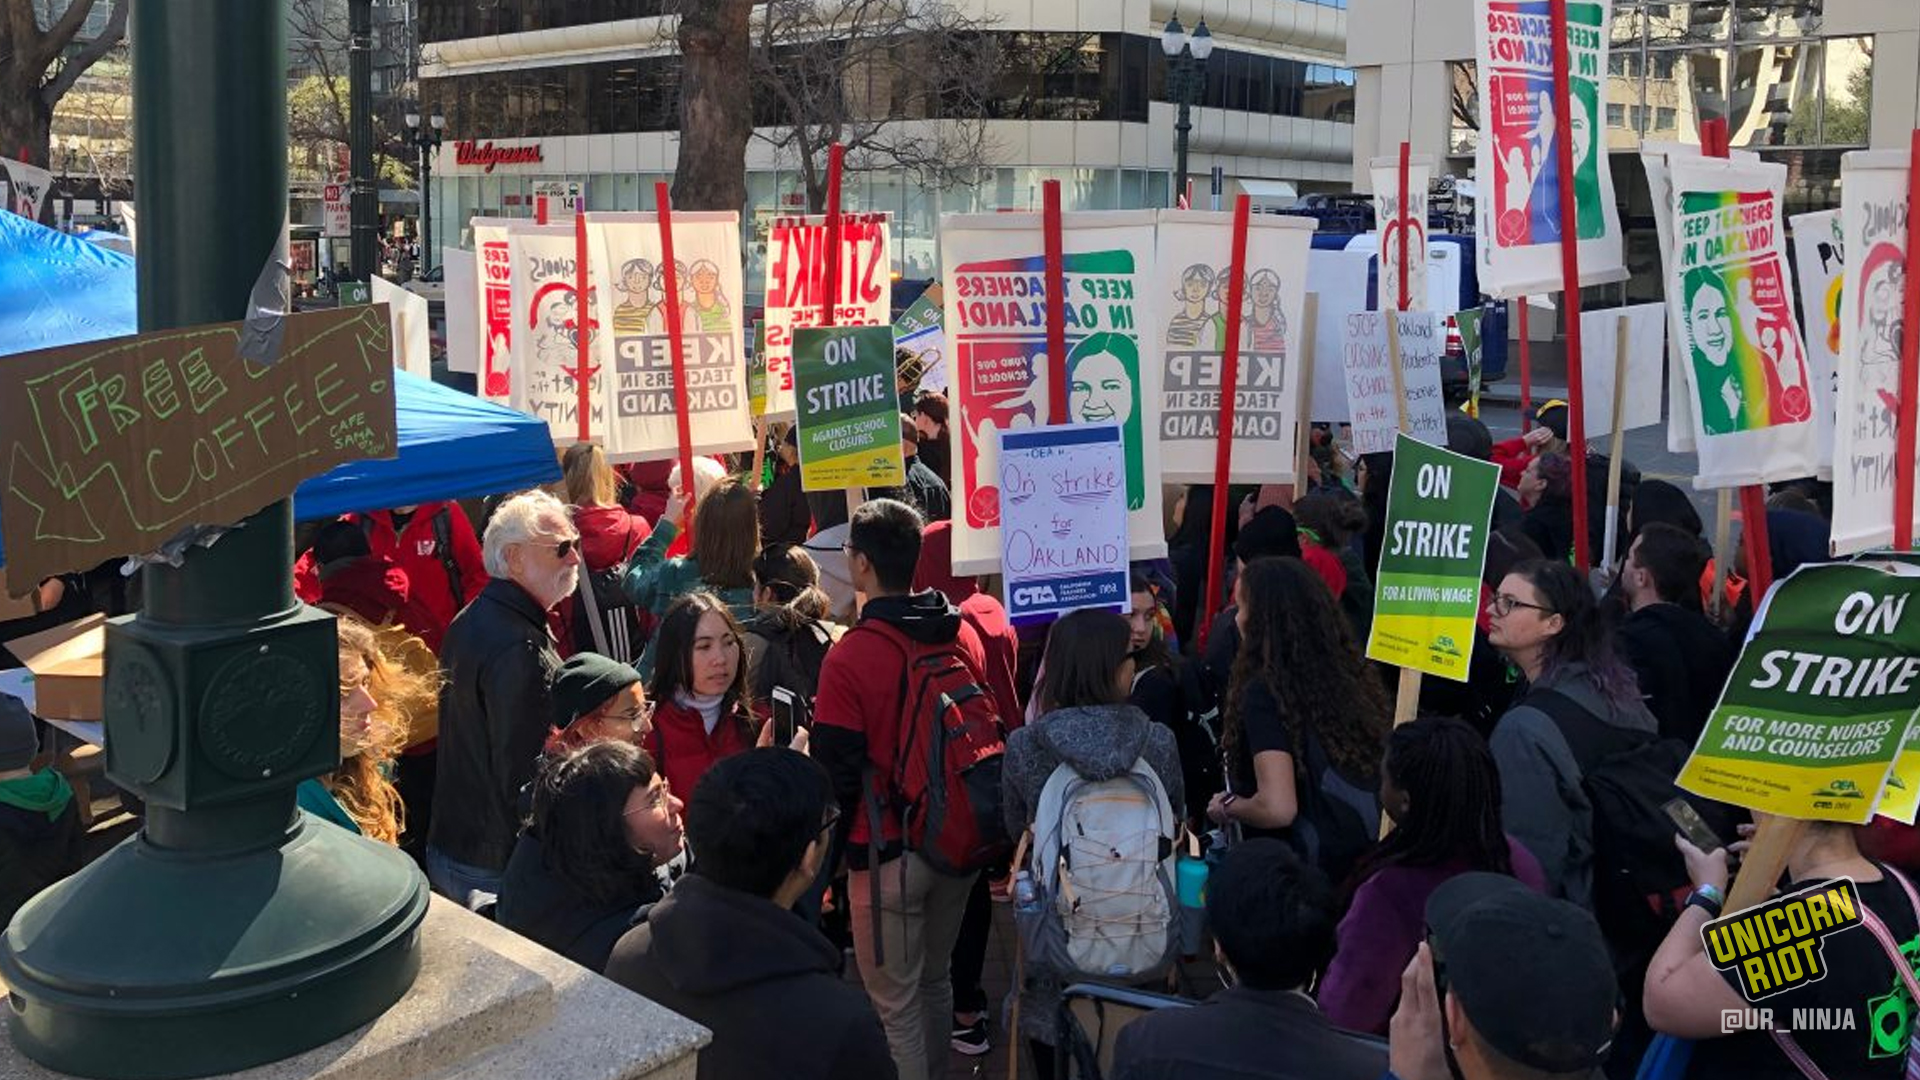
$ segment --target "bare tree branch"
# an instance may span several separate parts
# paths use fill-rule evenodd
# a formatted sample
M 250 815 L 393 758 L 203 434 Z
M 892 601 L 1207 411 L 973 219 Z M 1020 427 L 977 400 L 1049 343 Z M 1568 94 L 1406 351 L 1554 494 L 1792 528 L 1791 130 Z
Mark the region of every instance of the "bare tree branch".
M 50 66 L 64 51 L 80 30 L 95 5 L 95 0 L 71 0 L 67 8 L 54 23 L 42 34 L 37 53 L 39 59 L 43 66 Z
M 100 34 L 63 62 L 59 71 L 42 89 L 43 100 L 51 108 L 69 91 L 86 71 L 112 51 L 123 38 L 132 0 L 114 0 L 106 26 Z M 83 23 L 86 10 L 91 8 L 93 0 L 77 0 L 60 23 L 61 27 L 73 19 L 74 12 L 79 11 Z M 74 32 L 69 32 L 66 40 L 71 41 Z M 74 31 L 79 28 L 76 21 Z

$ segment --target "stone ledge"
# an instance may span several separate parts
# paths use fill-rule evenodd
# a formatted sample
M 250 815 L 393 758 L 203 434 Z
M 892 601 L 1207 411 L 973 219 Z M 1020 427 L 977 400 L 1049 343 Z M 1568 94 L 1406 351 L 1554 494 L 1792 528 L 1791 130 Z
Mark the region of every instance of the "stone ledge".
M 711 1040 L 707 1030 L 513 933 L 435 896 L 421 930 L 422 970 L 410 992 L 381 1018 L 332 1042 L 287 1059 L 229 1075 L 238 1080 L 432 1080 L 467 1076 L 549 1078 L 556 1080 L 692 1080 L 698 1051 Z M 0 1038 L 0 1080 L 59 1080 L 62 1076 L 22 1058 L 9 1041 Z

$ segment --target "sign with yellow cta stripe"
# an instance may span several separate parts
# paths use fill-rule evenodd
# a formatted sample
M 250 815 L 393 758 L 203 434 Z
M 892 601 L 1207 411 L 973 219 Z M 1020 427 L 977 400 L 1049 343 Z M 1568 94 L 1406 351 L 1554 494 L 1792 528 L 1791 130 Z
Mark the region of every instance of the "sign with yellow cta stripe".
M 1473 651 L 1490 517 L 1500 481 L 1498 467 L 1448 451 L 1400 433 L 1396 438 L 1387 512 L 1386 537 L 1380 560 L 1375 612 L 1365 654 L 1372 659 L 1464 682 Z
M 1864 824 L 1870 819 L 1920 704 L 1920 607 L 1909 603 L 1920 590 L 1920 577 L 1862 565 L 1821 565 L 1800 568 L 1770 593 L 1713 714 L 1676 783 L 1688 792 L 1758 811 L 1795 818 Z M 1914 623 L 1906 622 L 1907 607 L 1914 606 Z

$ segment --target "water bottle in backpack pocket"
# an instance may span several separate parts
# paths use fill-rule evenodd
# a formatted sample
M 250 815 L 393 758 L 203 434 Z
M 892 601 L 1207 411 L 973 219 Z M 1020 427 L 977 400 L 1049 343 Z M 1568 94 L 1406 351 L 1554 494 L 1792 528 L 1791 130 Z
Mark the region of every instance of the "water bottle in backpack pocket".
M 1105 780 L 1088 780 L 1065 762 L 1055 767 L 1040 795 L 1034 816 L 1032 853 L 1026 868 L 1035 891 L 1035 904 L 1016 906 L 1015 920 L 1027 958 L 1061 975 L 1140 983 L 1164 974 L 1177 955 L 1179 944 L 1174 841 L 1177 827 L 1164 785 L 1144 759 L 1137 759 L 1127 773 Z

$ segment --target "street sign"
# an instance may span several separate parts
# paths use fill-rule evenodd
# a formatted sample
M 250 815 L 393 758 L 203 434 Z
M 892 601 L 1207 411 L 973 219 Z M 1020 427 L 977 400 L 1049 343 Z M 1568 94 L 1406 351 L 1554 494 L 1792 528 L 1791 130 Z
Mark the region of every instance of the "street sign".
M 540 201 L 545 199 L 545 209 L 549 219 L 576 215 L 585 210 L 585 183 L 581 181 L 565 181 L 543 180 L 532 182 L 532 193 L 537 209 L 540 205 Z
M 323 218 L 323 235 L 330 238 L 351 236 L 351 208 L 348 187 L 344 182 L 326 183 L 323 188 L 324 213 Z
M 338 284 L 340 306 L 363 305 L 371 303 L 371 291 L 369 282 L 349 281 Z

